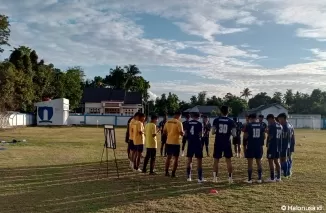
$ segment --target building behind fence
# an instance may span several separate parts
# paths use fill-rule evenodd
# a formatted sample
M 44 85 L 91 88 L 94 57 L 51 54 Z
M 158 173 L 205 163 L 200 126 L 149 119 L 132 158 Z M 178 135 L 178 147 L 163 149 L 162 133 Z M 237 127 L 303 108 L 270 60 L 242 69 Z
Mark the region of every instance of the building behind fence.
M 131 117 L 127 116 L 107 115 L 82 115 L 70 114 L 68 118 L 68 125 L 100 125 L 109 124 L 122 127 L 127 125 L 128 119 Z M 16 112 L 2 112 L 0 115 L 0 128 L 9 128 L 23 126 L 36 125 L 36 116 L 33 114 L 28 114 Z M 293 125 L 296 128 L 325 129 L 326 129 L 326 118 L 321 118 L 321 115 L 289 115 L 289 120 Z M 212 124 L 215 117 L 208 118 Z M 239 121 L 245 122 L 244 117 Z M 160 122 L 163 118 L 158 118 Z M 184 120 L 184 118 L 181 119 Z

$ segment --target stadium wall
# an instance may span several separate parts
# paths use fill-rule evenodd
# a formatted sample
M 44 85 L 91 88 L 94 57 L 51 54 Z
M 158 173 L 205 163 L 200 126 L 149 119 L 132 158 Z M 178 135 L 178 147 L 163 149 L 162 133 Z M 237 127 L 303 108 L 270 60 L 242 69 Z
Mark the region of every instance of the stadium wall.
M 79 115 L 71 114 L 73 115 L 69 115 L 68 121 L 68 125 L 100 125 L 109 124 L 119 126 L 126 126 L 129 118 L 130 118 L 130 116 L 126 116 L 104 115 Z M 293 124 L 295 128 L 304 128 L 319 129 L 326 128 L 326 119 L 322 119 L 320 115 L 290 115 L 289 121 Z M 211 117 L 209 119 L 212 125 L 213 120 L 217 117 Z M 240 122 L 244 123 L 246 119 L 242 118 Z M 162 117 L 158 119 L 160 122 L 163 118 Z M 182 121 L 184 121 L 184 118 L 182 118 Z

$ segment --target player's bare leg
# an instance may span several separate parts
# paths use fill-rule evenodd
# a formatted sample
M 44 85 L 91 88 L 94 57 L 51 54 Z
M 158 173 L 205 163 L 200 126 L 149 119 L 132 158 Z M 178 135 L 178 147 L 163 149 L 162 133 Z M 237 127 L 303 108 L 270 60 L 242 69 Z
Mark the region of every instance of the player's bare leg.
M 213 182 L 217 182 L 218 169 L 219 163 L 219 159 L 214 158 L 213 171 Z
M 168 155 L 165 162 L 165 176 L 170 176 L 169 172 L 170 162 L 171 164 L 172 155 Z
M 206 180 L 203 179 L 202 168 L 202 158 L 197 158 L 197 164 L 198 178 L 198 182 L 201 183 Z
M 253 167 L 252 169 L 253 165 L 253 158 L 249 158 L 247 159 L 248 167 L 248 178 L 246 182 L 250 184 L 252 183 L 252 173 Z
M 260 159 L 256 159 L 257 169 L 258 174 L 258 178 L 257 182 L 260 183 L 262 183 L 262 160 Z
M 232 183 L 233 182 L 232 175 L 233 170 L 232 165 L 231 158 L 226 158 L 226 161 L 228 173 L 228 177 L 229 183 Z
M 281 181 L 281 168 L 279 159 L 274 159 L 274 162 L 276 170 L 276 180 L 277 182 Z
M 192 174 L 192 157 L 188 157 L 187 160 L 187 181 L 192 181 L 191 172 Z
M 269 178 L 265 181 L 270 182 L 275 182 L 275 170 L 274 163 L 274 159 L 268 159 L 269 166 L 270 172 L 270 178 Z
M 174 160 L 172 173 L 171 177 L 176 177 L 176 172 L 178 165 L 178 161 L 179 157 L 178 156 L 174 156 Z

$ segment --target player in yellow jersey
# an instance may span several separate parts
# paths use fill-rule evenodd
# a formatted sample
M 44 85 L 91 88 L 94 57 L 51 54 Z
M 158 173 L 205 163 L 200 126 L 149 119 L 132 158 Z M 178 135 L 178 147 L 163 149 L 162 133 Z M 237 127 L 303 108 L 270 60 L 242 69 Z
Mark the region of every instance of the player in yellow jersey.
M 133 123 L 132 128 L 133 133 L 134 151 L 134 170 L 137 171 L 141 172 L 143 170 L 139 169 L 140 161 L 144 146 L 144 127 L 143 123 L 145 118 L 145 116 L 143 113 L 139 113 L 138 117 L 139 119 L 139 120 Z
M 157 121 L 158 121 L 158 117 L 156 115 L 152 115 L 151 117 L 151 121 L 145 125 L 145 139 L 146 155 L 144 161 L 142 173 L 146 173 L 147 171 L 146 167 L 150 159 L 150 170 L 149 174 L 152 175 L 156 174 L 154 171 L 155 161 L 156 157 L 157 145 L 157 135 L 158 131 L 156 127 Z
M 183 136 L 184 134 L 183 130 L 183 126 L 180 120 L 181 116 L 181 112 L 177 112 L 174 114 L 174 118 L 168 120 L 164 126 L 163 132 L 167 135 L 166 148 L 167 153 L 167 157 L 165 165 L 165 176 L 170 176 L 169 171 L 170 163 L 173 156 L 174 158 L 174 163 L 171 177 L 176 177 L 176 175 L 175 175 L 178 165 L 178 160 L 180 153 L 180 136 Z
M 130 164 L 131 169 L 135 168 L 133 164 L 135 155 L 134 152 L 134 148 L 133 135 L 133 131 L 132 127 L 134 123 L 134 122 L 138 121 L 138 117 L 139 113 L 138 111 L 129 122 L 128 124 L 127 131 L 127 135 L 129 140 L 128 143 L 128 148 Z

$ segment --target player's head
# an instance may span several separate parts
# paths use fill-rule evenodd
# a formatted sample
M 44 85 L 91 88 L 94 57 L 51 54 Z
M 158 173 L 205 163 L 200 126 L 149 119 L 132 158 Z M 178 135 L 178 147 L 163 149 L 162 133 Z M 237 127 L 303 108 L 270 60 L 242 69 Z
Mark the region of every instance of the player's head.
M 205 115 L 203 117 L 203 121 L 205 124 L 208 120 L 208 117 L 209 116 Z
M 151 116 L 151 122 L 156 124 L 158 120 L 158 116 L 154 114 L 152 115 Z
M 265 115 L 260 115 L 258 116 L 259 122 L 263 122 L 264 116 Z
M 280 113 L 282 114 L 279 114 L 277 118 L 278 120 L 278 122 L 282 123 L 282 124 L 286 122 L 287 118 L 287 115 L 284 113 Z
M 138 118 L 138 119 L 140 122 L 144 122 L 146 117 L 144 113 L 139 113 Z
M 238 122 L 238 118 L 237 117 L 233 117 L 233 121 L 236 122 Z
M 174 114 L 174 118 L 176 119 L 180 119 L 182 114 L 180 111 L 176 111 Z
M 191 116 L 188 112 L 187 114 L 185 114 L 186 121 L 187 120 L 189 120 Z
M 227 116 L 229 112 L 229 107 L 225 105 L 223 105 L 220 109 L 220 111 L 222 115 L 223 116 Z
M 198 120 L 200 116 L 200 113 L 196 112 L 192 112 L 194 113 L 191 113 L 191 118 L 195 120 Z
M 137 112 L 135 113 L 133 118 L 136 120 L 139 120 L 139 116 L 140 112 Z
M 269 124 L 275 123 L 275 118 L 273 114 L 268 114 L 266 118 Z
M 248 116 L 250 122 L 256 122 L 257 118 L 257 117 L 256 113 L 253 113 Z

